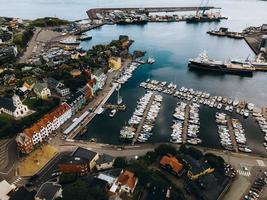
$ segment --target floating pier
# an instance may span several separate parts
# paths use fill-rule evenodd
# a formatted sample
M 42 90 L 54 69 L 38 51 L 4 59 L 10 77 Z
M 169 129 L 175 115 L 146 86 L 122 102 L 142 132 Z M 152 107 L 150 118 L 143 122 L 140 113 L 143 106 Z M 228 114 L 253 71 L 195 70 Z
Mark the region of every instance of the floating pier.
M 183 122 L 182 138 L 183 143 L 184 143 L 188 142 L 185 140 L 187 140 L 188 126 L 189 122 L 188 124 L 189 118 L 189 114 L 190 108 L 189 110 L 189 105 L 187 104 L 185 108 L 185 118 Z
M 115 104 L 104 104 L 103 108 L 109 109 L 112 110 L 114 109 L 118 111 L 124 111 L 126 109 L 126 105 L 124 104 L 119 104 L 121 105 Z
M 238 147 L 237 142 L 235 137 L 233 128 L 232 121 L 229 115 L 228 117 L 227 115 L 226 120 L 227 118 L 227 124 L 231 140 L 234 148 L 235 152 L 238 152 Z
M 132 145 L 134 145 L 137 140 L 137 139 L 139 136 L 142 129 L 142 125 L 143 126 L 146 119 L 151 106 L 153 101 L 155 97 L 155 94 L 152 94 L 151 98 L 150 98 L 146 108 L 142 117 L 141 121 L 138 125 L 137 129 L 136 130 L 135 136 L 132 141 Z

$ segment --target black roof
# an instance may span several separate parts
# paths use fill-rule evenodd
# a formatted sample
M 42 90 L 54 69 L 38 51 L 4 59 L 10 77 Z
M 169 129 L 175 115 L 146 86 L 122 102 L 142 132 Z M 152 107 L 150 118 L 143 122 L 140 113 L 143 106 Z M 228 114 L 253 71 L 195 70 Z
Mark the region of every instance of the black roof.
M 77 92 L 71 95 L 70 96 L 67 100 L 66 103 L 70 105 L 71 104 L 78 99 L 84 96 L 84 95 L 81 91 L 77 91 Z
M 97 154 L 96 152 L 90 151 L 90 150 L 79 147 L 78 147 L 76 151 L 74 152 L 73 152 L 72 156 L 75 157 L 80 157 L 88 160 L 89 161 L 93 160 L 93 159 Z
M 84 165 L 88 163 L 88 159 L 82 157 L 72 156 L 65 156 L 60 162 L 60 164 L 67 164 L 72 165 L 70 164 L 76 165 L 81 164 L 79 165 Z
M 61 188 L 62 187 L 58 184 L 56 184 L 51 182 L 47 182 L 43 184 L 37 193 L 35 197 L 37 197 L 41 199 L 49 200 L 53 200 L 54 199 L 56 194 Z
M 23 187 L 20 187 L 16 190 L 10 194 L 10 199 L 8 200 L 33 200 L 36 193 L 36 191 L 35 190 L 31 191 L 31 192 L 26 189 L 26 188 L 22 186 Z
M 111 156 L 106 154 L 102 154 L 104 155 L 100 155 L 98 160 L 96 162 L 97 166 L 98 165 L 105 163 L 108 163 L 114 161 L 114 157 Z
M 0 108 L 4 108 L 13 112 L 17 109 L 16 108 L 14 105 L 12 100 L 7 98 L 1 97 L 0 98 Z
M 97 178 L 93 178 L 93 179 L 90 184 L 92 187 L 97 187 L 103 189 L 104 189 L 108 186 L 108 182 L 104 180 Z

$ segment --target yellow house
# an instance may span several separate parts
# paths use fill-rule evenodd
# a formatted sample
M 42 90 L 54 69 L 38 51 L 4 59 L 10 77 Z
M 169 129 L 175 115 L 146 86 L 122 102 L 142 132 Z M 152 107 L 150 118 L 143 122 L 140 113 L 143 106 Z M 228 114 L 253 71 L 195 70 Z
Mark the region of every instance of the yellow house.
M 121 59 L 120 57 L 110 57 L 108 63 L 109 63 L 109 67 L 114 70 L 119 70 L 121 67 L 122 66 Z

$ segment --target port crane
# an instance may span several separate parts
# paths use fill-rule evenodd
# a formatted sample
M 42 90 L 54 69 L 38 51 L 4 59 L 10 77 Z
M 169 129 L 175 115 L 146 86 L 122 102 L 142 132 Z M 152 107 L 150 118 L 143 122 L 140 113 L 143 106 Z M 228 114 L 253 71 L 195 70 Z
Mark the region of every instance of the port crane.
M 205 0 L 201 0 L 201 2 L 198 8 L 197 7 L 196 16 L 199 16 L 200 12 L 201 5 L 202 6 L 203 6 L 202 14 L 203 16 L 206 10 L 205 8 L 206 8 L 209 3 L 209 0 L 206 0 L 206 3 Z

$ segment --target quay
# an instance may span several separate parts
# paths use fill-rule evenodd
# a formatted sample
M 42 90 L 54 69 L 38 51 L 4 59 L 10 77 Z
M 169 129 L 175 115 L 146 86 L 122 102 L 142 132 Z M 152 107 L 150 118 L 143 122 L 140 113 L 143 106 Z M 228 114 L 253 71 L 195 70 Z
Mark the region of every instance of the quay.
M 153 101 L 155 97 L 155 94 L 152 94 L 151 98 L 150 98 L 146 108 L 144 112 L 143 116 L 136 130 L 135 136 L 132 141 L 132 145 L 134 145 L 137 140 L 137 139 L 139 136 L 142 129 L 142 125 L 143 126 L 146 119 L 151 106 Z
M 67 139 L 73 139 L 85 128 L 97 114 L 97 110 L 101 108 L 106 102 L 113 93 L 117 87 L 118 84 L 116 83 L 114 83 L 112 87 L 109 91 L 107 95 L 105 97 L 98 105 L 95 110 L 91 113 L 79 124 L 77 128 L 76 128 L 68 135 Z
M 244 38 L 246 42 L 256 55 L 258 55 L 260 51 L 260 47 L 261 39 L 263 34 L 255 34 L 251 35 L 246 35 Z
M 188 126 L 189 114 L 190 109 L 188 104 L 187 103 L 185 110 L 185 118 L 183 123 L 182 138 L 183 143 L 186 143 L 188 130 Z
M 230 117 L 231 116 L 227 116 L 226 118 L 227 120 L 227 124 L 231 140 L 234 148 L 235 152 L 238 152 L 238 147 L 236 139 L 234 133 L 233 128 L 232 121 Z
M 66 139 L 74 139 L 83 129 L 87 127 L 87 126 L 91 121 L 97 114 L 97 112 L 107 101 L 116 89 L 118 87 L 118 83 L 113 83 L 114 78 L 117 78 L 121 72 L 122 71 L 116 71 L 111 73 L 113 74 L 109 74 L 105 85 L 103 89 L 94 100 L 84 107 L 82 111 L 72 117 L 70 121 L 74 119 L 75 118 L 79 118 L 84 112 L 88 112 L 91 108 L 91 110 L 94 110 L 88 114 L 79 125 L 71 130 Z M 122 68 L 124 68 L 128 66 L 132 60 L 128 58 L 123 64 Z M 70 125 L 70 123 L 66 123 L 62 129 L 62 130 L 66 130 Z
M 212 6 L 205 6 L 201 7 L 153 7 L 131 8 L 96 8 L 90 9 L 86 11 L 89 18 L 92 20 L 98 19 L 97 14 L 98 13 L 103 13 L 112 11 L 117 10 L 125 11 L 128 12 L 132 11 L 136 12 L 141 10 L 145 13 L 158 12 L 176 12 L 191 11 L 202 10 L 219 9 Z

